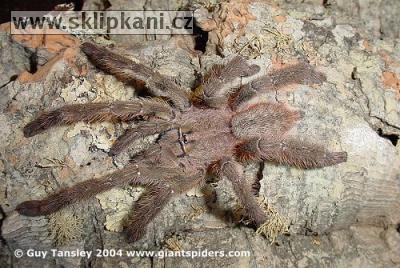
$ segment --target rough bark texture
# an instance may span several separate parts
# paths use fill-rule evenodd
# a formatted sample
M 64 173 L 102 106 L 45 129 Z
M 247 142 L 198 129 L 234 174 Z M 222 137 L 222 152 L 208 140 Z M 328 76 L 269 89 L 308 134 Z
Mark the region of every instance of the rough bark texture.
M 142 190 L 135 188 L 115 189 L 48 217 L 31 218 L 18 215 L 13 209 L 22 201 L 44 197 L 58 189 L 121 168 L 135 152 L 155 138 L 150 137 L 132 146 L 131 150 L 118 157 L 110 158 L 107 153 L 113 142 L 129 126 L 125 124 L 98 123 L 90 125 L 82 123 L 71 126 L 55 128 L 29 139 L 23 137 L 22 127 L 35 117 L 39 110 L 55 108 L 65 104 L 119 100 L 125 101 L 135 97 L 135 89 L 95 69 L 71 42 L 64 42 L 67 50 L 47 50 L 43 47 L 23 48 L 22 43 L 4 32 L 0 33 L 0 179 L 1 214 L 0 267 L 137 267 L 354 267 L 400 267 L 400 236 L 399 232 L 400 210 L 400 80 L 399 17 L 399 1 L 356 1 L 322 1 L 226 2 L 200 1 L 193 3 L 178 1 L 159 2 L 110 0 L 111 9 L 176 9 L 190 4 L 198 8 L 196 12 L 202 35 L 195 40 L 191 37 L 144 37 L 112 36 L 110 41 L 95 37 L 99 43 L 115 42 L 118 50 L 168 76 L 186 88 L 194 88 L 196 73 L 203 73 L 224 56 L 241 54 L 262 68 L 261 73 L 300 60 L 308 60 L 327 76 L 327 82 L 317 88 L 297 86 L 263 94 L 260 98 L 286 103 L 303 111 L 302 119 L 294 131 L 308 140 L 322 143 L 332 150 L 348 152 L 348 162 L 334 167 L 306 171 L 265 163 L 263 171 L 259 172 L 260 186 L 258 193 L 291 221 L 290 236 L 283 236 L 273 245 L 250 228 L 232 224 L 227 211 L 237 204 L 229 182 L 220 182 L 217 188 L 219 212 L 209 213 L 200 192 L 193 191 L 171 202 L 149 227 L 147 234 L 138 243 L 128 244 L 122 232 L 123 220 Z M 186 250 L 251 250 L 251 256 L 244 258 L 131 258 L 125 257 L 103 258 L 14 258 L 14 249 L 96 249 L 151 250 L 174 249 L 178 248 Z M 248 180 L 255 180 L 258 166 L 248 166 Z M 93 1 L 85 1 L 86 8 L 100 7 Z M 205 46 L 204 55 L 193 49 Z M 230 11 L 236 9 L 242 10 L 241 17 Z M 207 45 L 198 40 L 205 40 L 208 33 Z M 354 6 L 357 12 L 349 13 Z M 37 73 L 30 76 L 28 71 Z

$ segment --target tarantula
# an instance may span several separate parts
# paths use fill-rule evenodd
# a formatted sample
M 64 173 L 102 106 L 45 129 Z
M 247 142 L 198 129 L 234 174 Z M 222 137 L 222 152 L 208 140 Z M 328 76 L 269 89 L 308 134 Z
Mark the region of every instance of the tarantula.
M 16 209 L 21 215 L 36 216 L 50 214 L 70 204 L 116 187 L 128 185 L 143 186 L 146 190 L 134 205 L 126 226 L 129 240 L 136 241 L 142 237 L 148 225 L 168 202 L 172 198 L 206 182 L 211 178 L 217 179 L 224 178 L 229 180 L 249 219 L 258 227 L 268 220 L 268 216 L 259 205 L 249 185 L 244 179 L 242 163 L 258 161 L 269 161 L 305 169 L 323 167 L 337 164 L 347 160 L 347 152 L 330 152 L 322 146 L 288 137 L 287 133 L 300 118 L 300 113 L 280 103 L 265 102 L 250 105 L 249 101 L 260 92 L 277 90 L 289 84 L 321 84 L 326 77 L 306 63 L 299 63 L 270 73 L 241 86 L 241 78 L 255 75 L 261 69 L 256 65 L 250 65 L 241 56 L 236 56 L 224 65 L 214 67 L 203 80 L 202 84 L 189 94 L 174 82 L 144 65 L 130 60 L 92 43 L 83 43 L 81 49 L 95 66 L 125 82 L 144 85 L 153 98 L 140 98 L 127 102 L 72 104 L 47 112 L 43 112 L 34 120 L 25 126 L 23 131 L 26 137 L 31 137 L 51 127 L 70 124 L 80 121 L 89 123 L 101 121 L 124 121 L 139 120 L 137 125 L 127 129 L 125 133 L 116 140 L 109 152 L 111 156 L 119 153 L 131 143 L 136 140 L 150 135 L 159 134 L 158 139 L 146 150 L 135 157 L 129 165 L 111 174 L 98 179 L 92 179 L 82 182 L 53 194 L 44 199 L 27 201 L 18 205 Z

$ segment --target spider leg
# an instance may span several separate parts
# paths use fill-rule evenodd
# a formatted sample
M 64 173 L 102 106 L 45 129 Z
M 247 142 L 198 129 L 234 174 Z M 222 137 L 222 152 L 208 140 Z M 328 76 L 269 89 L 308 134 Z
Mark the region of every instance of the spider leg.
M 126 185 L 140 186 L 144 186 L 146 190 L 134 205 L 133 212 L 129 219 L 127 229 L 130 239 L 134 241 L 138 239 L 145 233 L 145 229 L 147 225 L 162 209 L 173 196 L 185 192 L 197 184 L 201 183 L 204 177 L 201 171 L 193 176 L 185 176 L 175 168 L 165 167 L 140 166 L 135 164 L 131 164 L 125 168 L 98 179 L 93 179 L 82 182 L 53 194 L 42 200 L 36 200 L 26 201 L 18 205 L 16 209 L 20 214 L 28 216 L 36 216 L 47 215 L 55 212 L 64 207 L 79 201 L 87 199 L 95 195 L 106 191 L 116 187 L 122 187 Z
M 158 215 L 172 197 L 173 193 L 169 187 L 162 186 L 162 185 L 158 183 L 150 186 L 146 187 L 146 191 L 141 195 L 134 205 L 126 226 L 127 235 L 129 240 L 133 242 L 139 240 L 144 234 L 146 230 L 146 226 Z
M 169 129 L 174 126 L 172 124 L 166 121 L 156 120 L 158 121 L 142 122 L 137 126 L 127 129 L 124 134 L 121 135 L 114 143 L 108 155 L 116 155 L 118 154 L 127 147 L 134 141 L 141 138 L 163 132 Z
M 195 90 L 195 97 L 200 99 L 205 102 L 205 104 L 211 107 L 217 108 L 226 103 L 229 95 L 234 87 L 239 85 L 240 81 L 240 77 L 251 76 L 255 74 L 260 70 L 259 66 L 255 65 L 249 65 L 243 57 L 236 56 L 224 66 L 218 65 L 213 67 L 209 73 L 204 79 L 202 86 Z
M 271 137 L 284 135 L 288 131 L 289 131 L 300 118 L 299 112 L 288 109 L 285 105 L 276 103 L 260 103 L 250 107 L 246 110 L 236 113 L 231 120 L 231 127 L 234 135 L 239 138 L 250 138 L 262 136 L 265 137 Z
M 198 185 L 204 182 L 204 172 L 200 171 L 193 175 L 188 176 L 177 172 L 175 168 L 165 168 L 165 171 L 159 172 L 158 177 L 163 178 L 163 182 L 158 181 L 147 186 L 145 191 L 135 203 L 128 220 L 126 230 L 128 234 L 128 239 L 133 242 L 139 240 L 144 234 L 146 230 L 146 226 L 158 215 L 172 197 L 176 195 L 181 194 Z M 171 173 L 168 180 L 165 180 L 165 175 L 169 170 Z
M 293 166 L 304 169 L 317 168 L 334 165 L 347 161 L 347 152 L 331 152 L 322 146 L 303 141 L 299 141 L 290 138 L 284 139 L 262 138 L 254 138 L 239 144 L 236 147 L 236 157 L 242 161 L 266 160 L 280 164 Z
M 265 91 L 275 91 L 280 89 L 288 85 L 293 84 L 305 84 L 303 85 L 321 84 L 326 81 L 326 77 L 321 73 L 315 70 L 312 66 L 307 63 L 298 63 L 298 64 L 284 68 L 279 70 L 273 71 L 266 75 L 258 78 L 244 85 L 236 92 L 231 96 L 230 105 L 233 110 L 239 109 L 241 105 L 251 99 L 255 96 L 260 92 Z
M 231 159 L 223 159 L 220 163 L 220 177 L 228 179 L 232 183 L 233 189 L 243 206 L 248 216 L 253 220 L 257 227 L 264 223 L 267 219 L 267 217 L 265 213 L 256 200 L 254 195 L 252 194 L 252 190 L 250 186 L 246 181 L 243 175 L 243 167 L 237 162 Z
M 116 121 L 114 120 L 128 121 L 138 116 L 145 115 L 153 115 L 164 118 L 170 118 L 174 116 L 172 109 L 167 103 L 151 99 L 140 99 L 136 101 L 108 103 L 97 103 L 77 104 L 67 105 L 52 111 L 42 113 L 34 120 L 26 125 L 23 130 L 25 137 L 31 137 L 44 131 L 51 127 L 55 126 L 71 124 L 77 122 L 82 121 L 90 123 L 104 121 Z
M 56 193 L 50 195 L 46 198 L 41 200 L 36 200 L 26 201 L 18 205 L 16 209 L 21 215 L 34 216 L 47 215 L 55 212 L 64 207 L 81 200 L 89 198 L 97 194 L 111 189 L 111 188 L 123 186 L 133 182 L 145 184 L 152 183 L 146 177 L 140 176 L 139 169 L 136 165 L 131 165 L 123 169 L 122 169 L 98 179 L 91 179 L 77 184 L 71 187 L 63 189 Z
M 81 50 L 85 53 L 92 63 L 102 70 L 115 76 L 123 82 L 130 83 L 143 82 L 150 93 L 155 96 L 165 97 L 171 100 L 176 107 L 182 110 L 190 107 L 189 97 L 186 92 L 170 79 L 163 76 L 161 74 L 142 64 L 137 63 L 131 60 L 112 52 L 106 48 L 95 45 L 95 44 L 86 42 L 81 45 Z
M 16 209 L 21 214 L 29 216 L 34 216 L 47 215 L 55 212 L 64 207 L 81 200 L 87 199 L 95 195 L 111 189 L 115 187 L 122 187 L 129 184 L 136 186 L 150 186 L 161 181 L 154 178 L 162 177 L 164 181 L 169 178 L 176 176 L 176 169 L 170 168 L 165 168 L 140 166 L 136 164 L 130 164 L 130 165 L 122 169 L 98 179 L 91 179 L 77 184 L 71 187 L 63 189 L 60 191 L 50 195 L 46 198 L 41 200 L 33 200 L 24 202 L 18 205 Z

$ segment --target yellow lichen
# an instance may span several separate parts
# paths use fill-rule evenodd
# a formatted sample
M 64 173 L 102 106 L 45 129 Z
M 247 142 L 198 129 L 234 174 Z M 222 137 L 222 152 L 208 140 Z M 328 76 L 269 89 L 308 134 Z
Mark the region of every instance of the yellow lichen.
M 237 39 L 243 39 L 242 37 L 236 38 L 234 41 L 233 48 L 236 52 L 237 54 L 253 59 L 260 57 L 265 52 L 264 49 L 265 47 L 263 38 L 259 36 L 252 36 L 248 41 L 243 44 Z
M 62 168 L 66 167 L 71 168 L 64 162 L 66 161 L 54 158 L 47 158 L 47 157 L 43 159 L 46 160 L 47 163 L 38 163 L 36 166 L 40 168 Z
M 257 228 L 256 233 L 265 236 L 272 243 L 274 243 L 277 237 L 282 234 L 288 233 L 289 229 L 289 222 L 287 218 L 283 216 L 270 204 L 265 199 L 260 197 L 257 201 L 265 212 L 267 217 L 267 221 Z M 248 225 L 252 223 L 252 220 L 246 216 L 245 209 L 241 204 L 237 204 L 233 210 L 233 216 L 235 221 L 243 224 Z
M 197 218 L 206 212 L 207 212 L 207 209 L 204 207 L 197 205 L 191 205 L 192 209 L 193 209 L 189 214 L 184 216 L 184 219 L 187 220 L 192 220 Z
M 80 238 L 83 231 L 83 219 L 76 215 L 71 208 L 66 208 L 54 213 L 49 216 L 49 223 L 48 227 L 50 236 L 57 246 L 66 244 L 71 241 Z
M 283 33 L 273 26 L 269 25 L 265 25 L 262 30 L 266 32 L 271 35 L 272 35 L 273 39 L 276 43 L 275 48 L 276 48 L 278 53 L 288 53 L 293 42 L 293 41 L 290 36 Z
M 135 190 L 134 197 L 130 194 L 128 189 L 112 189 L 108 191 L 95 196 L 99 201 L 102 209 L 106 211 L 106 217 L 105 226 L 106 230 L 114 232 L 120 232 L 122 231 L 129 213 L 131 211 L 133 202 L 136 200 L 140 193 L 140 189 Z
M 169 249 L 169 250 L 176 251 L 182 251 L 183 249 L 181 243 L 177 237 L 175 236 L 166 239 L 165 243 L 165 247 Z
M 263 235 L 273 243 L 274 243 L 278 235 L 288 233 L 289 226 L 289 222 L 287 218 L 279 214 L 279 212 L 263 198 L 259 198 L 259 202 L 265 212 L 266 212 L 268 220 L 257 229 L 256 233 Z

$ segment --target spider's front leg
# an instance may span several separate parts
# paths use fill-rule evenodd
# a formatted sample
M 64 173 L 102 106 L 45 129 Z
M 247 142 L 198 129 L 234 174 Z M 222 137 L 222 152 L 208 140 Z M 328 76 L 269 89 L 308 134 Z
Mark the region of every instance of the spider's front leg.
M 288 85 L 293 84 L 302 84 L 307 85 L 320 84 L 325 81 L 326 81 L 326 77 L 321 73 L 315 70 L 312 66 L 307 63 L 298 63 L 298 64 L 284 68 L 279 70 L 273 71 L 266 75 L 258 78 L 242 86 L 236 93 L 231 96 L 230 105 L 234 111 L 235 110 L 239 109 L 241 105 L 245 103 L 254 97 L 260 92 L 265 91 L 273 91 L 278 90 Z
M 232 92 L 232 89 L 239 85 L 241 77 L 251 76 L 259 72 L 260 68 L 256 65 L 249 65 L 243 57 L 236 56 L 223 66 L 218 65 L 213 67 L 207 76 L 205 76 L 203 83 L 200 87 L 195 90 L 194 95 L 194 99 L 200 99 L 207 105 L 211 107 L 217 108 L 222 106 L 227 103 L 227 99 Z
M 105 72 L 112 74 L 122 81 L 128 83 L 135 83 L 139 81 L 145 84 L 146 87 L 152 95 L 156 96 L 165 97 L 171 100 L 174 106 L 182 110 L 186 109 L 190 107 L 189 97 L 186 92 L 170 79 L 163 76 L 161 74 L 142 64 L 137 63 L 127 58 L 112 52 L 106 48 L 95 45 L 95 44 L 86 42 L 81 45 L 81 49 L 85 53 L 92 63 Z
M 269 138 L 253 138 L 237 145 L 236 150 L 236 154 L 237 158 L 243 161 L 257 161 L 264 160 L 305 169 L 318 168 L 335 165 L 347 161 L 347 152 L 331 152 L 322 146 L 303 141 L 298 141 L 292 138 L 281 139 L 277 138 Z
M 110 156 L 116 155 L 126 148 L 136 140 L 152 135 L 164 132 L 173 127 L 173 124 L 167 121 L 161 120 L 156 120 L 148 122 L 141 122 L 136 126 L 132 128 L 127 129 L 124 134 L 119 137 L 114 143 L 112 147 L 109 152 Z
M 153 99 L 138 99 L 137 101 L 106 103 L 97 103 L 77 104 L 67 105 L 49 112 L 43 112 L 34 120 L 26 125 L 23 130 L 25 137 L 31 137 L 44 131 L 51 127 L 70 124 L 83 121 L 88 123 L 106 121 L 129 121 L 139 116 L 148 115 L 153 115 L 162 118 L 172 118 L 174 115 L 171 107 L 167 103 Z

